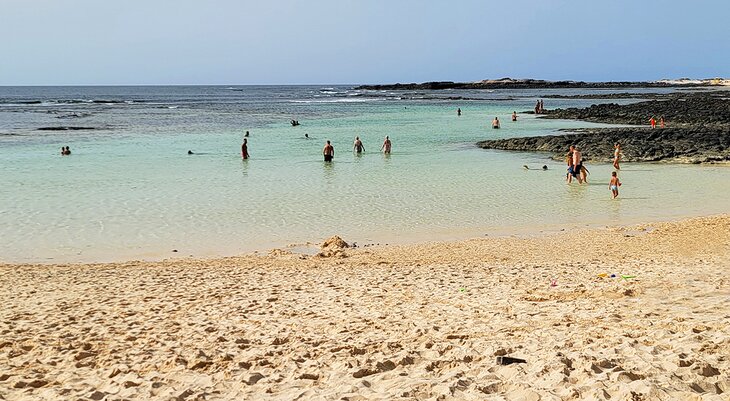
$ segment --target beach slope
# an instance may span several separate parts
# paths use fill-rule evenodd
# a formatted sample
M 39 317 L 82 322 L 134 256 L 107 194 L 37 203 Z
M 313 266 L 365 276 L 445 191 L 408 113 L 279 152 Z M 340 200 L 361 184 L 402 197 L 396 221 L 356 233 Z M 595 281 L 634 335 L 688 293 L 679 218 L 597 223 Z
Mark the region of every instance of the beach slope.
M 487 238 L 459 242 L 332 250 L 315 257 L 285 251 L 214 260 L 187 260 L 89 265 L 0 265 L 0 400 L 80 399 L 105 400 L 140 399 L 163 400 L 281 399 L 380 400 L 407 399 L 476 400 L 496 398 L 535 400 L 585 399 L 654 400 L 687 399 L 723 400 L 730 392 L 730 215 L 630 227 L 581 230 L 528 238 Z M 521 358 L 525 363 L 498 365 L 498 356 Z

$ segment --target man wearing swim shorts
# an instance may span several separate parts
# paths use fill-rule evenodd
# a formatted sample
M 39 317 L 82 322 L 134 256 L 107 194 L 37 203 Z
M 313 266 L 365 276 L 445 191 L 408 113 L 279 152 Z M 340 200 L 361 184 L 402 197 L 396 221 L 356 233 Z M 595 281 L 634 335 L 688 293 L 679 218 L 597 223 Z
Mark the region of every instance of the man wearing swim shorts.
M 330 162 L 333 160 L 334 154 L 334 149 L 330 142 L 330 140 L 327 140 L 323 150 L 324 160 L 326 162 Z

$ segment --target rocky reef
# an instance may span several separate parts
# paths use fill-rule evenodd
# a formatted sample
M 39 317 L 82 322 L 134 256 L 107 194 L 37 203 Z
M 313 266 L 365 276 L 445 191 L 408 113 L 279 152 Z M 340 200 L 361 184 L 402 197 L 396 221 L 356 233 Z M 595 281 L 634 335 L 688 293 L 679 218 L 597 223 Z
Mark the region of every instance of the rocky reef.
M 730 161 L 730 127 L 707 129 L 700 127 L 653 129 L 652 128 L 619 128 L 579 129 L 570 134 L 481 141 L 477 144 L 480 148 L 531 152 L 535 151 L 552 153 L 554 158 L 563 159 L 570 145 L 577 145 L 588 162 L 610 162 L 613 157 L 613 145 L 619 142 L 622 146 L 623 161 L 638 162 L 668 161 L 686 163 L 702 163 Z
M 521 79 L 504 78 L 493 80 L 485 80 L 474 82 L 461 82 L 443 81 L 419 83 L 400 83 L 380 85 L 361 85 L 355 89 L 374 90 L 431 90 L 454 89 L 526 89 L 593 88 L 598 89 L 627 88 L 672 87 L 678 86 L 687 87 L 697 87 L 714 85 L 709 81 L 701 81 L 686 83 L 679 83 L 671 81 L 637 82 L 626 81 L 612 82 L 557 81 L 551 81 L 532 79 Z
M 51 126 L 47 127 L 40 127 L 35 130 L 42 131 L 66 131 L 87 130 L 94 130 L 97 128 L 93 127 L 71 126 Z
M 653 116 L 658 121 L 662 116 L 671 126 L 690 124 L 730 124 L 730 91 L 677 93 L 662 100 L 653 100 L 634 103 L 626 105 L 619 105 L 614 103 L 593 105 L 587 108 L 575 108 L 548 110 L 543 118 L 568 119 L 575 119 L 594 122 L 618 124 L 635 124 L 648 125 L 649 118 Z
M 624 105 L 603 104 L 581 109 L 574 108 L 550 110 L 544 118 L 576 119 L 604 123 L 629 124 L 643 124 L 635 127 L 570 129 L 568 134 L 480 141 L 477 145 L 482 148 L 516 151 L 526 151 L 551 152 L 556 159 L 562 159 L 570 145 L 576 145 L 581 149 L 586 160 L 596 162 L 607 162 L 612 160 L 614 143 L 622 144 L 623 161 L 644 162 L 664 161 L 690 163 L 730 162 L 730 95 L 725 91 L 710 92 L 677 94 L 661 101 L 655 100 Z M 647 121 L 652 116 L 659 120 L 663 115 L 668 128 L 650 128 Z

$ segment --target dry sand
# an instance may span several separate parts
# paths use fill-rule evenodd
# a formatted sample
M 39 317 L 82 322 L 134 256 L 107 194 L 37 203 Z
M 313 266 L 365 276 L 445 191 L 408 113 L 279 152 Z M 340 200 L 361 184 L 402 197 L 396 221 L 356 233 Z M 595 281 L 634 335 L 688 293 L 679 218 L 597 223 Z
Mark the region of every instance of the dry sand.
M 489 238 L 458 242 L 326 251 L 327 257 L 299 255 L 280 250 L 265 256 L 250 255 L 236 258 L 85 265 L 0 266 L 0 400 L 83 399 L 190 400 L 319 399 L 344 400 L 441 399 L 445 400 L 496 399 L 545 400 L 571 399 L 666 400 L 683 399 L 730 400 L 730 215 L 632 227 L 570 232 L 534 238 Z M 495 360 L 500 354 L 524 359 L 526 363 L 499 366 Z M 631 279 L 597 277 L 603 272 L 637 276 Z

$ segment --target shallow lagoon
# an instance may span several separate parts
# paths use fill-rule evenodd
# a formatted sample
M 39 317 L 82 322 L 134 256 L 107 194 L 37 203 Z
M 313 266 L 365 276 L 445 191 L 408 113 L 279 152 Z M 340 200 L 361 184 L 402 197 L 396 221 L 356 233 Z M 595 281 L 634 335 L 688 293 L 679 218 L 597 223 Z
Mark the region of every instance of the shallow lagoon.
M 462 92 L 413 94 L 360 92 L 344 87 L 0 88 L 0 167 L 4 173 L 0 202 L 0 260 L 16 262 L 106 261 L 151 258 L 228 255 L 310 241 L 316 242 L 335 233 L 358 244 L 403 242 L 528 233 L 584 227 L 635 223 L 728 212 L 726 195 L 730 192 L 730 167 L 656 164 L 626 164 L 620 176 L 623 183 L 620 198 L 612 202 L 607 184 L 612 168 L 609 164 L 588 165 L 590 185 L 565 185 L 563 164 L 549 159 L 549 155 L 480 150 L 473 143 L 488 138 L 552 134 L 559 128 L 596 126 L 586 122 L 543 120 L 522 113 L 517 124 L 508 120 L 512 111 L 527 111 L 545 91 Z M 321 150 L 325 140 L 331 139 L 337 152 L 333 164 L 322 163 Z M 95 126 L 93 131 L 35 131 L 39 126 Z M 584 106 L 593 102 L 545 99 L 546 107 Z M 249 143 L 250 160 L 241 161 L 240 144 L 245 129 L 251 132 Z M 393 140 L 393 152 L 389 157 L 378 152 L 385 134 Z M 357 134 L 367 147 L 363 156 L 352 153 L 352 141 Z M 403 99 L 447 95 L 479 98 L 484 100 Z M 69 145 L 74 153 L 66 158 L 57 154 L 61 145 Z M 488 124 L 499 115 L 503 129 L 493 131 Z M 287 121 L 296 117 L 303 125 L 292 128 Z M 548 164 L 549 171 L 523 169 L 524 164 L 536 169 Z M 92 103 L 93 99 L 112 100 L 116 103 Z M 42 98 L 43 104 L 21 103 Z M 456 116 L 458 106 L 465 114 Z

